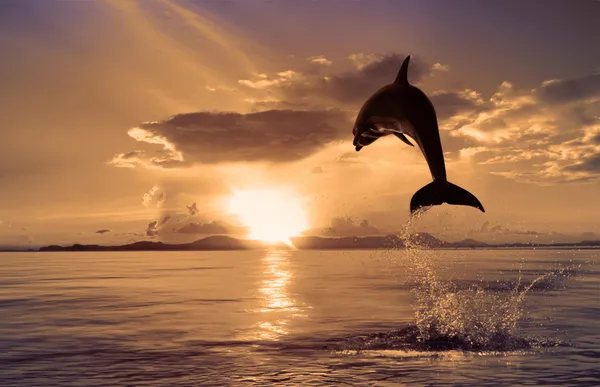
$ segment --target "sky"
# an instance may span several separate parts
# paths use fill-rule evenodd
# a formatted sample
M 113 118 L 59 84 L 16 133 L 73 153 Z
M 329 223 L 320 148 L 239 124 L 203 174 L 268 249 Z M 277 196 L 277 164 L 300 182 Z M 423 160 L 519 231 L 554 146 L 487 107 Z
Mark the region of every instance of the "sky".
M 236 191 L 265 190 L 288 192 L 303 203 L 309 234 L 334 236 L 387 233 L 401 229 L 408 219 L 410 197 L 432 179 L 421 153 L 389 135 L 357 153 L 352 146 L 352 124 L 362 103 L 379 88 L 392 82 L 405 55 L 412 55 L 408 79 L 428 95 L 436 108 L 449 180 L 472 192 L 484 205 L 486 213 L 465 206 L 435 206 L 419 221 L 418 228 L 448 240 L 470 237 L 485 240 L 600 238 L 600 49 L 600 2 L 591 0 L 415 1 L 379 0 L 357 1 L 225 1 L 127 0 L 69 1 L 5 0 L 0 2 L 0 112 L 2 132 L 0 151 L 0 246 L 85 243 L 112 244 L 143 240 L 171 242 L 188 241 L 212 234 L 243 235 L 245 228 L 224 204 Z

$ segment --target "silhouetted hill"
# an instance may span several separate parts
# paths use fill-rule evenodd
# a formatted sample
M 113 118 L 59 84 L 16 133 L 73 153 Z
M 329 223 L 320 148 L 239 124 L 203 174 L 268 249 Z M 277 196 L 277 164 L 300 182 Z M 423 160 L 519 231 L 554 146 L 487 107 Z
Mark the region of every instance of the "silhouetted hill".
M 585 241 L 574 243 L 535 244 L 529 243 L 490 244 L 472 239 L 467 239 L 457 242 L 445 242 L 427 233 L 416 233 L 403 240 L 396 235 L 365 237 L 343 237 L 335 238 L 312 236 L 298 237 L 290 239 L 296 248 L 308 250 L 347 249 L 383 249 L 402 248 L 408 246 L 418 246 L 432 248 L 499 248 L 570 247 L 589 248 L 600 247 L 600 241 Z M 76 244 L 69 246 L 63 246 L 53 245 L 40 248 L 39 251 L 47 252 L 58 251 L 188 251 L 245 250 L 262 248 L 266 245 L 259 241 L 238 239 L 227 236 L 212 236 L 189 243 L 179 244 L 166 244 L 161 242 L 143 241 L 117 246 L 86 245 Z
M 85 245 L 77 244 L 70 246 L 61 246 L 53 245 L 40 248 L 41 251 L 168 251 L 239 250 L 254 249 L 264 247 L 264 244 L 258 241 L 238 239 L 226 236 L 211 236 L 194 242 L 182 244 L 167 244 L 160 242 L 144 241 L 118 246 Z M 361 237 L 342 237 L 334 238 L 311 236 L 291 238 L 292 242 L 297 249 L 385 249 L 406 247 L 404 241 L 396 235 L 387 236 Z M 455 244 L 442 241 L 427 233 L 417 233 L 405 239 L 408 244 L 432 248 L 455 247 Z
M 226 236 L 212 236 L 189 243 L 179 244 L 166 244 L 162 242 L 142 241 L 124 245 L 116 246 L 85 245 L 77 244 L 70 246 L 61 246 L 53 245 L 40 248 L 40 251 L 183 251 L 206 250 L 241 250 L 257 248 L 262 246 L 259 241 L 246 240 L 242 240 Z
M 468 238 L 461 241 L 452 243 L 453 247 L 467 247 L 471 248 L 482 247 L 487 247 L 491 246 L 487 243 L 479 241 L 469 238 Z

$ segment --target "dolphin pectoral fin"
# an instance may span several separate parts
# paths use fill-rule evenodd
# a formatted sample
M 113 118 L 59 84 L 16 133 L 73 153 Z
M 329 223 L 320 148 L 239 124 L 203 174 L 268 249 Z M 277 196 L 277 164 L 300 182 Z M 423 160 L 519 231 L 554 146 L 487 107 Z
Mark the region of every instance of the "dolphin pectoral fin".
M 403 135 L 404 131 L 402 127 L 396 119 L 391 117 L 378 116 L 374 116 L 369 119 L 374 125 L 378 127 L 381 132 L 389 134 L 394 134 L 398 138 L 405 143 L 410 146 L 415 146 Z
M 355 148 L 356 152 L 360 151 L 363 147 L 362 145 L 356 145 Z
M 394 132 L 393 134 L 402 141 L 408 145 L 414 147 L 414 146 L 402 133 Z
M 410 208 L 411 214 L 422 208 L 445 203 L 453 205 L 459 205 L 470 206 L 478 209 L 483 212 L 485 211 L 481 203 L 474 195 L 462 188 L 456 185 L 446 181 L 433 181 L 416 192 L 412 198 L 410 204 Z

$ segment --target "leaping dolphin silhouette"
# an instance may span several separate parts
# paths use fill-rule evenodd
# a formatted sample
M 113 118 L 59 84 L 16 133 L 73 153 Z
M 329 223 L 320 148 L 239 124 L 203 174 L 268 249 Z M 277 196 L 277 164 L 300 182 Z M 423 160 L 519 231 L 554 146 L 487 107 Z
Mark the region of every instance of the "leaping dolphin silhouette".
M 462 205 L 474 207 L 485 212 L 481 203 L 473 194 L 447 180 L 445 165 L 435 109 L 428 97 L 418 88 L 410 84 L 407 77 L 409 61 L 411 57 L 409 54 L 404 60 L 394 82 L 383 87 L 376 92 L 364 103 L 357 116 L 352 132 L 354 136 L 353 144 L 357 152 L 374 142 L 381 137 L 393 134 L 408 145 L 414 146 L 404 135 L 411 137 L 417 144 L 421 150 L 429 167 L 433 181 L 420 189 L 413 196 L 410 203 L 411 214 L 420 208 L 447 203 L 453 205 Z

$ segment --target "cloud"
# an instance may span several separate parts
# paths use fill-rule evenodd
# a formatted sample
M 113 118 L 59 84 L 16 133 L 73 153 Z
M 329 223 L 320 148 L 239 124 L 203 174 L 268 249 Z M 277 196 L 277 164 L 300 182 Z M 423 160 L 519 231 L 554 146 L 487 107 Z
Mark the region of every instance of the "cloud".
M 190 216 L 194 216 L 199 212 L 195 201 L 192 205 L 188 206 L 186 204 L 186 208 L 188 212 L 188 213 Z
M 240 80 L 237 82 L 241 85 L 249 87 L 255 89 L 266 89 L 275 86 L 281 85 L 291 81 L 296 78 L 300 78 L 300 74 L 296 72 L 291 70 L 286 70 L 288 71 L 277 72 L 274 77 L 270 77 L 266 74 L 258 74 L 257 79 L 253 80 Z
M 443 72 L 447 72 L 451 69 L 449 65 L 444 65 L 440 63 L 436 63 L 432 66 L 432 70 L 434 71 Z
M 441 91 L 432 92 L 429 97 L 435 108 L 438 120 L 442 120 L 447 119 L 461 113 L 468 112 L 472 114 L 487 108 L 486 102 L 480 94 L 473 90 L 469 89 L 465 89 L 465 90 L 453 92 Z
M 171 217 L 172 216 L 168 215 L 164 217 L 159 223 L 157 227 L 160 228 L 166 224 L 171 218 Z
M 331 226 L 323 229 L 314 229 L 306 234 L 316 234 L 324 236 L 335 237 L 358 236 L 368 236 L 381 235 L 382 231 L 371 225 L 368 220 L 363 220 L 357 225 L 351 217 L 336 217 L 331 220 Z
M 492 226 L 489 221 L 485 221 L 480 228 L 473 230 L 469 233 L 473 237 L 484 240 L 488 238 L 495 241 L 502 241 L 508 243 L 528 241 L 533 241 L 541 243 L 568 242 L 579 242 L 585 240 L 598 240 L 598 235 L 593 232 L 584 232 L 576 234 L 567 234 L 554 231 L 548 231 L 544 232 L 503 226 L 499 224 Z
M 109 233 L 112 231 L 109 229 L 101 229 L 94 232 L 97 234 L 102 234 Z
M 161 207 L 164 202 L 166 197 L 164 192 L 159 192 L 159 186 L 153 186 L 149 191 L 142 196 L 142 206 L 148 207 L 154 204 L 157 207 Z
M 165 198 L 165 194 L 166 193 L 162 192 L 160 193 L 159 193 L 156 199 L 157 205 L 158 206 L 162 205 L 163 202 L 164 204 Z
M 154 236 L 158 235 L 158 229 L 157 224 L 158 226 L 158 221 L 154 220 L 152 222 L 148 223 L 148 227 L 146 229 L 146 235 L 150 237 L 154 237 Z
M 315 106 L 344 107 L 360 104 L 373 93 L 383 86 L 392 82 L 395 78 L 402 62 L 406 56 L 398 53 L 386 54 L 368 54 L 361 53 L 352 55 L 348 58 L 356 65 L 353 70 L 341 72 L 333 67 L 327 73 L 317 72 L 306 73 L 291 70 L 270 75 L 262 74 L 258 75 L 255 80 L 239 80 L 240 85 L 266 91 L 265 97 L 269 105 L 276 106 Z M 410 64 L 409 77 L 412 82 L 417 82 L 431 73 L 431 66 L 413 57 Z
M 249 113 L 221 112 L 201 112 L 180 114 L 161 121 L 147 122 L 129 130 L 128 134 L 139 142 L 161 146 L 161 150 L 152 154 L 139 150 L 116 155 L 110 163 L 121 167 L 143 166 L 150 168 L 186 167 L 191 165 L 248 162 L 282 163 L 303 160 L 337 141 L 350 139 L 349 128 L 359 105 L 377 89 L 393 80 L 405 55 L 356 53 L 346 59 L 351 70 L 343 70 L 339 63 L 323 66 L 289 69 L 270 74 L 260 73 L 249 79 L 239 80 L 239 86 L 252 94 L 253 111 Z M 475 90 L 440 90 L 428 93 L 436 109 L 445 153 L 449 161 L 467 161 L 483 172 L 520 181 L 545 185 L 568 181 L 596 181 L 600 176 L 599 158 L 600 144 L 600 73 L 567 80 L 552 80 L 543 82 L 535 89 L 520 89 L 509 82 L 503 82 L 491 96 L 485 96 Z M 440 63 L 429 64 L 417 58 L 412 58 L 409 74 L 413 83 L 438 72 L 448 71 L 449 67 Z M 347 155 L 338 161 L 344 163 L 359 163 L 360 159 Z M 324 61 L 325 57 L 309 57 L 310 65 Z
M 565 168 L 568 170 L 571 171 L 579 172 L 600 173 L 600 152 L 580 162 L 576 163 Z
M 150 237 L 154 237 L 154 236 L 158 235 L 158 229 L 157 224 L 158 226 L 158 221 L 153 221 L 149 223 L 147 229 L 146 228 L 145 234 Z
M 543 82 L 537 89 L 522 91 L 509 82 L 502 83 L 496 92 L 487 100 L 475 92 L 445 92 L 432 95 L 432 100 L 440 114 L 440 126 L 447 134 L 441 133 L 442 137 L 452 137 L 462 139 L 462 143 L 455 143 L 453 147 L 444 146 L 445 150 L 458 153 L 460 158 L 469 159 L 496 175 L 524 182 L 546 185 L 561 182 L 591 182 L 600 180 L 600 145 L 598 141 L 600 130 L 600 122 L 596 117 L 600 109 L 600 85 L 597 74 L 570 80 L 555 80 Z
M 539 232 L 530 230 L 519 230 L 506 228 L 500 225 L 497 225 L 490 227 L 490 223 L 487 221 L 482 224 L 479 230 L 476 230 L 477 233 L 482 233 L 484 234 L 489 233 L 494 234 L 517 235 L 524 235 L 536 236 L 544 234 Z
M 208 223 L 191 223 L 187 224 L 175 232 L 185 234 L 202 234 L 206 235 L 223 234 L 231 234 L 233 230 L 231 226 L 223 224 L 215 221 Z
M 168 215 L 164 217 L 159 221 L 151 221 L 148 225 L 145 232 L 146 236 L 153 237 L 158 236 L 161 232 L 162 228 L 168 223 L 172 216 Z
M 130 136 L 139 141 L 161 145 L 166 156 L 158 160 L 154 158 L 144 160 L 143 165 L 151 164 L 164 167 L 183 166 L 199 163 L 256 162 L 287 162 L 300 160 L 322 149 L 326 144 L 348 137 L 348 128 L 351 124 L 343 113 L 337 110 L 306 111 L 294 110 L 269 110 L 247 114 L 228 112 L 203 112 L 180 114 L 163 121 L 145 123 L 129 131 Z M 116 155 L 112 163 L 122 163 L 123 155 Z M 136 152 L 136 158 L 141 155 Z
M 349 134 L 357 105 L 379 88 L 393 81 L 405 56 L 397 53 L 387 54 L 353 54 L 347 60 L 355 66 L 352 70 L 339 70 L 326 58 L 319 56 L 307 58 L 310 65 L 319 64 L 319 69 L 290 69 L 268 74 L 259 73 L 252 79 L 240 79 L 239 86 L 253 93 L 251 100 L 254 111 L 247 113 L 205 111 L 179 114 L 160 121 L 146 122 L 128 130 L 128 135 L 139 142 L 159 146 L 159 150 L 155 152 L 136 150 L 115 155 L 108 163 L 116 167 L 131 168 L 139 166 L 147 168 L 180 168 L 200 164 L 211 164 L 245 162 L 291 162 L 304 159 L 321 150 L 330 143 L 351 138 Z M 411 61 L 410 76 L 414 83 L 432 72 L 431 66 L 414 57 Z
M 361 70 L 368 65 L 375 63 L 381 60 L 385 55 L 374 53 L 364 53 L 361 52 L 357 53 L 349 54 L 348 58 L 354 65 L 357 70 Z
M 581 101 L 593 98 L 600 98 L 600 71 L 583 77 L 567 80 L 562 80 L 556 79 L 543 82 L 537 92 L 540 100 L 552 103 L 559 103 Z
M 110 165 L 122 168 L 134 168 L 141 165 L 147 168 L 178 166 L 182 163 L 183 159 L 179 152 L 167 150 L 163 149 L 163 150 L 156 151 L 154 156 L 149 156 L 145 151 L 134 151 L 115 155 L 109 162 Z M 139 141 L 144 141 L 144 139 L 140 139 Z
M 329 60 L 323 56 L 322 55 L 318 56 L 313 56 L 306 59 L 311 63 L 326 66 L 330 66 L 334 63 L 330 60 Z

